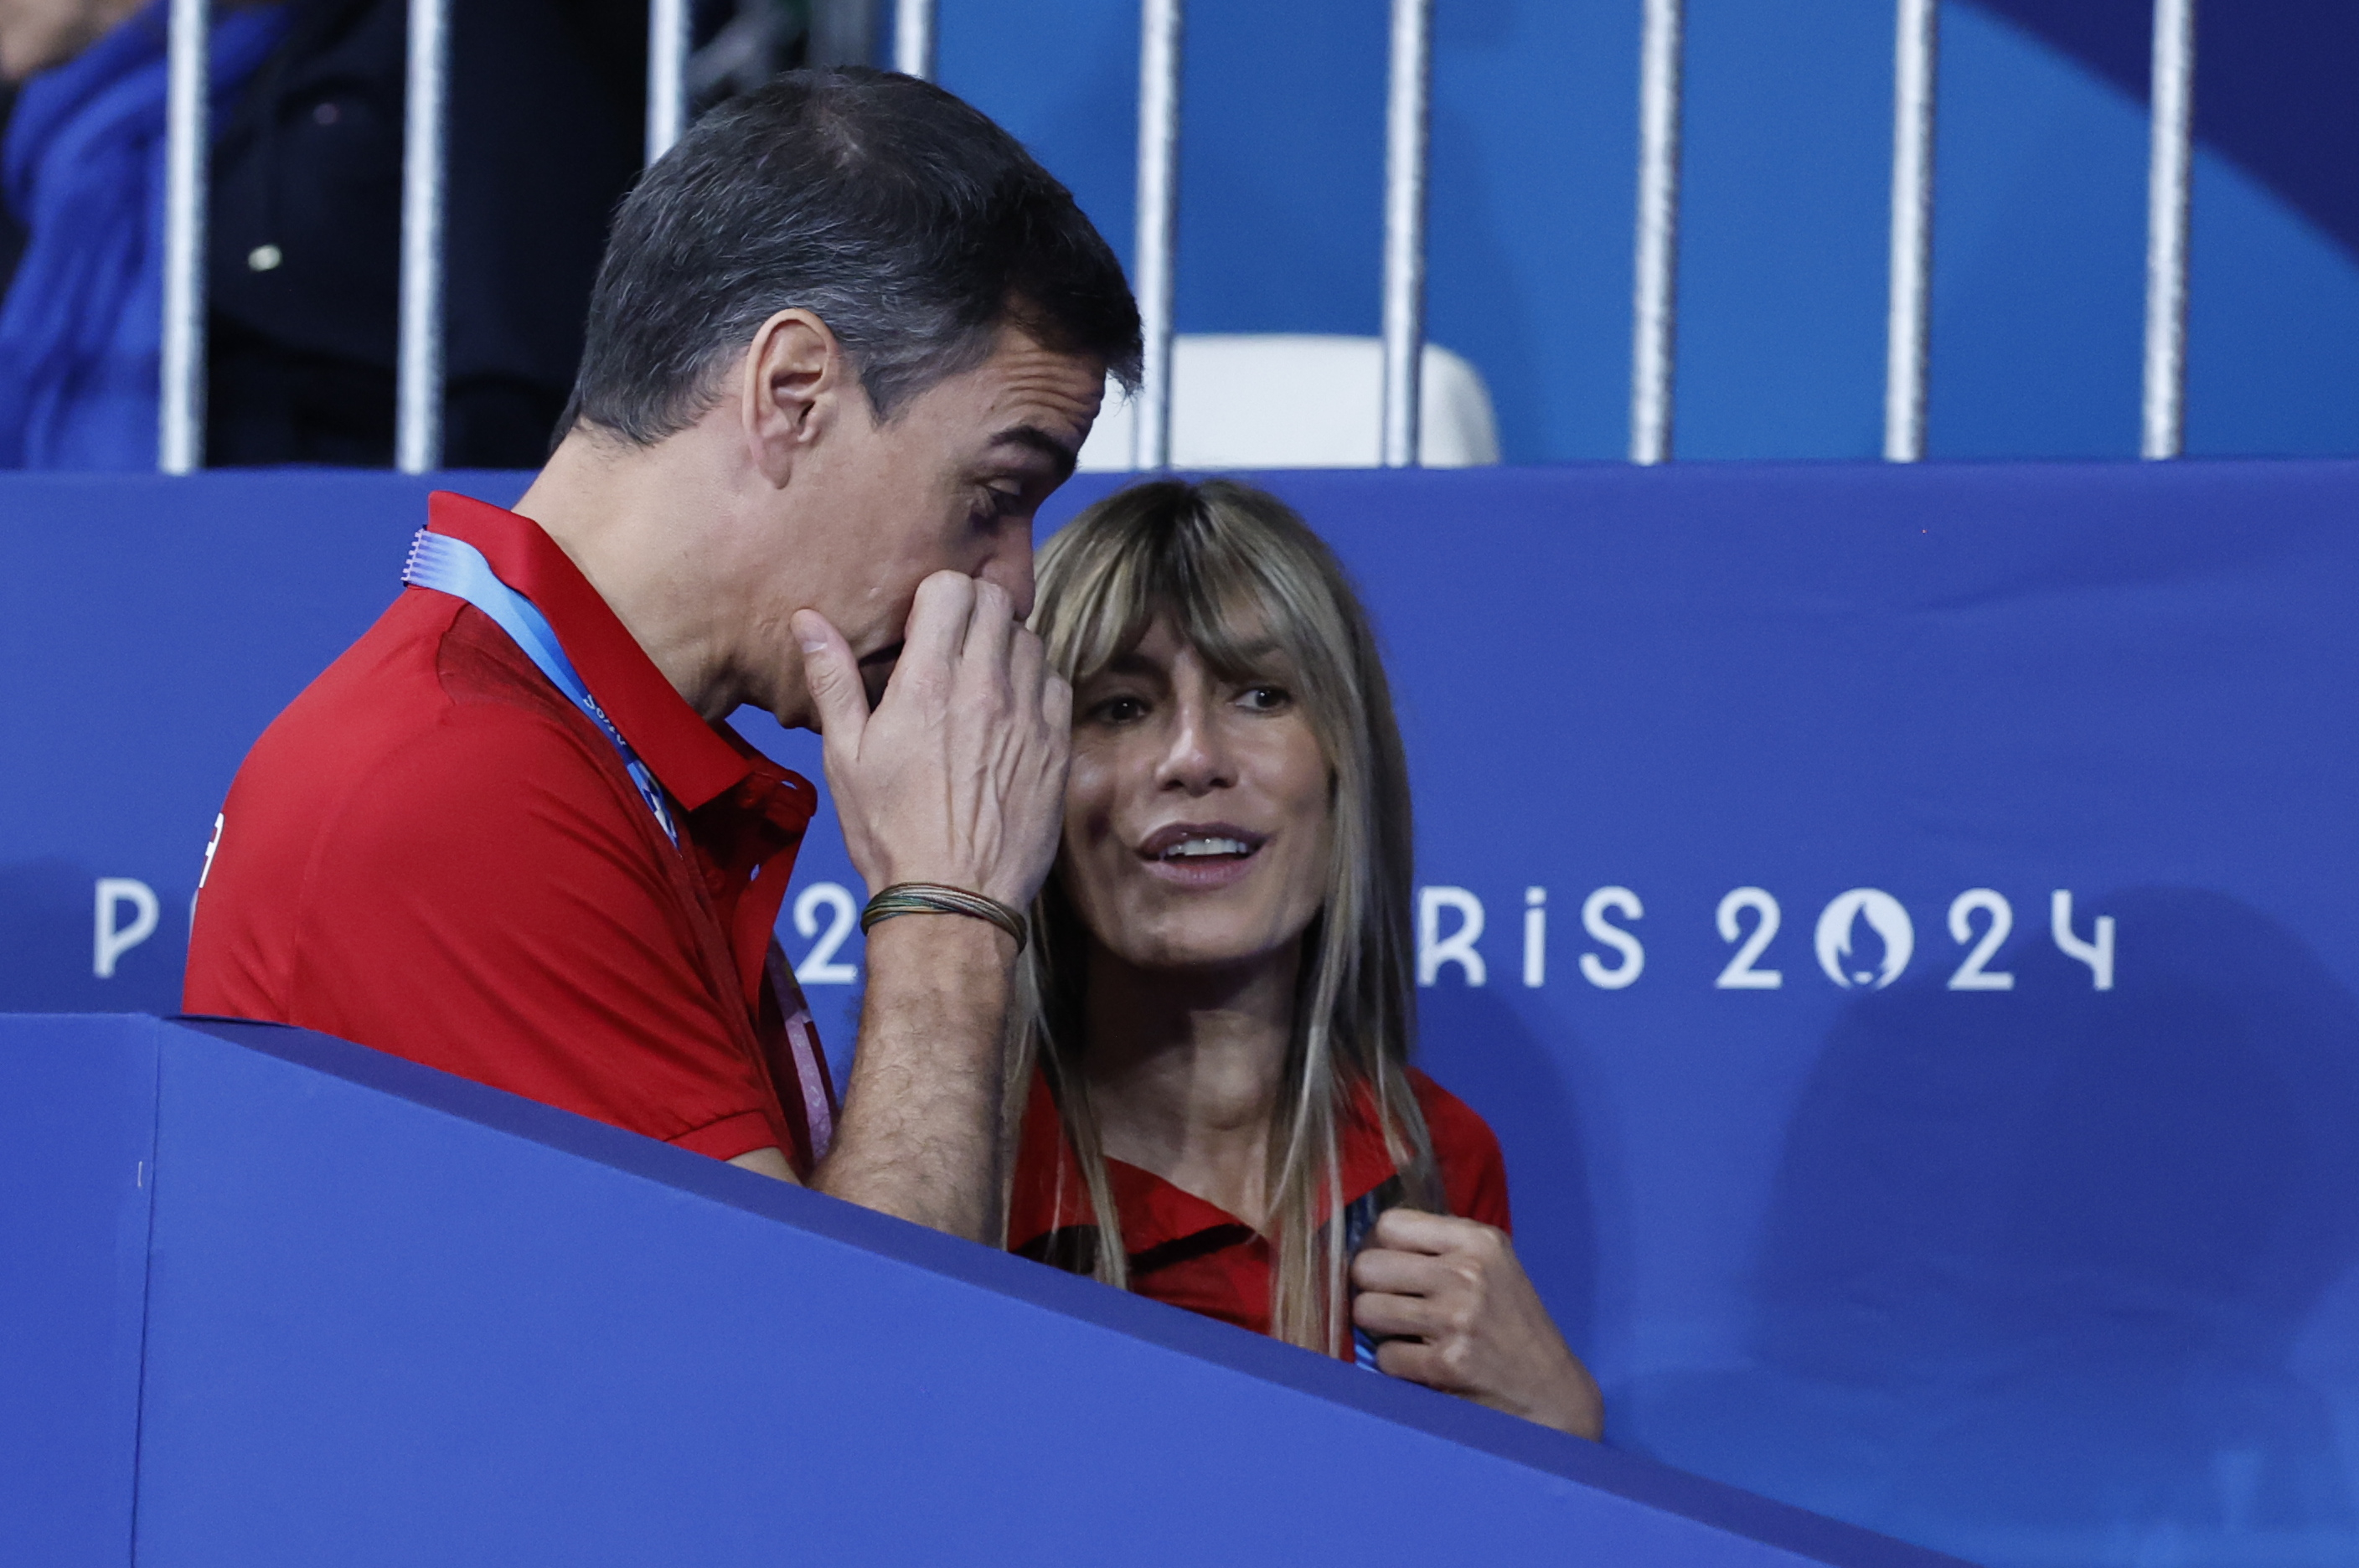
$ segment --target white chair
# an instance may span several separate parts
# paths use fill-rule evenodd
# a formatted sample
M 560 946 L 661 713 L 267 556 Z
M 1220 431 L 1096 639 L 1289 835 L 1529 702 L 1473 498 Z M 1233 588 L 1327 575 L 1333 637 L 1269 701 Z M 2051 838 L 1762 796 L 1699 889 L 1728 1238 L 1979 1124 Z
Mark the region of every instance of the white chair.
M 1177 337 L 1173 362 L 1172 465 L 1178 468 L 1231 470 L 1378 466 L 1381 449 L 1382 343 L 1377 338 L 1301 334 L 1205 334 Z M 1490 465 L 1501 461 L 1492 405 L 1479 373 L 1462 356 L 1429 343 L 1423 352 L 1420 460 L 1428 467 Z M 1105 404 L 1078 462 L 1083 471 L 1120 471 L 1131 467 L 1133 406 L 1110 381 Z

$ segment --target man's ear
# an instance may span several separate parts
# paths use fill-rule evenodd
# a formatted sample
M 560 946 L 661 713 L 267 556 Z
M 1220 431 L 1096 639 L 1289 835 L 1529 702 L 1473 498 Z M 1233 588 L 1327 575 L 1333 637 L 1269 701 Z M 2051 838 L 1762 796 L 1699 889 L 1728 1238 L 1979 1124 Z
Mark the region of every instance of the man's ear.
M 752 462 L 774 486 L 784 486 L 799 456 L 856 407 L 864 411 L 864 401 L 842 345 L 821 319 L 807 310 L 790 309 L 775 313 L 759 327 L 745 357 L 740 407 L 743 430 Z

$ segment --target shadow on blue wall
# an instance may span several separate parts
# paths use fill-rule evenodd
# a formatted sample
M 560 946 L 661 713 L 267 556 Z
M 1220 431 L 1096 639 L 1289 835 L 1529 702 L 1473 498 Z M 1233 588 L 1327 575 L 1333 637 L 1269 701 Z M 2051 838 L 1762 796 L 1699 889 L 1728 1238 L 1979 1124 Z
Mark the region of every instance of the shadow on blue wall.
M 2197 7 L 2196 134 L 2276 191 L 2353 253 L 2359 256 L 2359 162 L 2345 152 L 2359 139 L 2359 96 L 2350 86 L 2359 69 L 2359 8 L 2313 0 L 2237 0 L 2236 5 Z M 2151 0 L 1977 0 L 1980 5 L 2067 53 L 2142 103 L 2150 89 Z
M 2359 1530 L 2328 1399 L 2291 1369 L 2295 1339 L 2359 1249 L 2359 1007 L 2291 934 L 2245 906 L 2209 892 L 2147 889 L 2106 900 L 2136 945 L 2123 952 L 2121 989 L 2055 1006 L 2057 954 L 2027 939 L 2010 954 L 2026 987 L 1969 1012 L 1930 978 L 1863 999 L 1837 1022 L 1790 1129 L 1762 1247 L 1749 1367 L 1657 1379 L 1622 1410 L 1624 1436 L 1669 1462 L 1920 1542 L 1994 1563 L 2325 1563 L 2359 1560 Z
M 1446 983 L 1420 991 L 1420 1066 L 1485 1117 L 1501 1141 L 1507 1163 L 1516 1247 L 1571 1345 L 1585 1357 L 1594 1355 L 1601 1257 L 1591 1172 L 1591 1124 L 1562 1078 L 1561 1058 L 1580 1049 L 1578 1040 L 1560 1037 L 1553 1050 L 1540 1040 L 1498 991 Z

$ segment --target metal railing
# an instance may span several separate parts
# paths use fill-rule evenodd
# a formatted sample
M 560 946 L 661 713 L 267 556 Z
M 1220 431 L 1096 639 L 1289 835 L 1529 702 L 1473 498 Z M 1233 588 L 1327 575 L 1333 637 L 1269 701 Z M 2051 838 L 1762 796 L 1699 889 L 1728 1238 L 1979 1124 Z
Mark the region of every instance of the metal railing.
M 1641 38 L 1638 192 L 1635 231 L 1632 376 L 1629 457 L 1634 463 L 1651 464 L 1667 461 L 1671 453 L 1673 365 L 1676 321 L 1676 267 L 1682 16 L 1682 0 L 1646 0 Z
M 442 462 L 444 237 L 451 0 L 409 0 L 395 451 L 401 472 L 426 473 Z M 1638 0 L 1642 12 L 1629 447 L 1633 463 L 1661 463 L 1673 455 L 1683 0 Z M 1930 349 L 1939 0 L 1896 0 L 1894 132 L 1884 456 L 1911 463 L 1924 456 Z M 201 465 L 204 444 L 204 347 L 209 0 L 170 0 L 167 224 L 158 454 L 160 471 L 180 474 Z M 1384 205 L 1382 463 L 1394 467 L 1418 463 L 1424 321 L 1432 0 L 1392 0 Z M 2182 452 L 2195 0 L 2154 0 L 2141 455 L 2173 458 Z M 1143 470 L 1169 465 L 1184 0 L 1142 0 L 1135 278 L 1147 343 L 1132 459 Z M 649 0 L 647 157 L 651 163 L 678 141 L 688 122 L 689 6 L 687 0 Z M 894 0 L 896 69 L 930 81 L 935 73 L 938 0 Z
M 1897 0 L 1884 456 L 1893 462 L 1919 462 L 1925 451 L 1929 381 L 1939 0 Z M 2141 456 L 2150 460 L 2178 457 L 2183 451 L 2186 317 L 2195 0 L 2155 0 Z M 1658 463 L 1672 456 L 1678 180 L 1680 103 L 1680 0 L 1644 0 L 1630 457 L 1636 463 Z
M 210 27 L 209 0 L 170 0 L 168 50 L 166 245 L 159 367 L 158 468 L 165 474 L 184 474 L 202 466 L 206 379 L 205 323 L 208 185 L 207 180 Z
M 1427 175 L 1430 137 L 1431 0 L 1393 0 L 1387 93 L 1381 328 L 1383 351 L 1380 462 L 1388 468 L 1418 465 L 1421 428 L 1421 377 L 1425 327 Z
M 930 82 L 934 79 L 936 54 L 936 0 L 896 0 L 893 68 L 901 72 Z
M 1924 456 L 1929 365 L 1932 198 L 1938 21 L 1937 0 L 1898 0 L 1896 31 L 1893 170 L 1890 200 L 1889 279 L 1884 457 L 1892 462 L 1917 462 Z
M 648 69 L 646 97 L 645 161 L 651 166 L 676 144 L 687 127 L 690 107 L 688 72 L 691 41 L 691 7 L 689 0 L 648 0 Z
M 450 0 L 408 0 L 395 446 L 396 468 L 406 474 L 427 473 L 442 465 L 444 408 L 445 263 Z
M 1168 467 L 1170 440 L 1174 286 L 1179 200 L 1178 166 L 1184 15 L 1182 0 L 1142 0 L 1133 283 L 1142 324 L 1143 381 L 1136 398 L 1132 465 L 1149 471 Z
M 2151 62 L 2148 227 L 2141 455 L 2149 460 L 2177 457 L 2183 450 L 2186 318 L 2194 52 L 2194 0 L 2156 0 Z

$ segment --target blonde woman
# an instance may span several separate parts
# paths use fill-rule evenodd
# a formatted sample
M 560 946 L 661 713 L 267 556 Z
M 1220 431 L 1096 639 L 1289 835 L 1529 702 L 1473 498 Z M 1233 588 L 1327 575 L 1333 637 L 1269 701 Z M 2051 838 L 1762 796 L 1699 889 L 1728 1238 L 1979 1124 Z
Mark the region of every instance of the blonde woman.
M 1008 1214 L 1013 1251 L 1593 1439 L 1603 1426 L 1597 1388 L 1554 1326 L 1510 1247 L 1504 1162 L 1482 1118 L 1408 1063 L 1414 1018 L 1410 815 L 1406 767 L 1384 672 L 1365 615 L 1329 550 L 1277 499 L 1235 482 L 1142 484 L 1098 503 L 1043 550 L 1034 626 L 1075 692 L 1072 765 L 1060 858 L 1037 907 L 1028 962 L 1030 1015 L 1015 1087 L 1021 1130 Z

